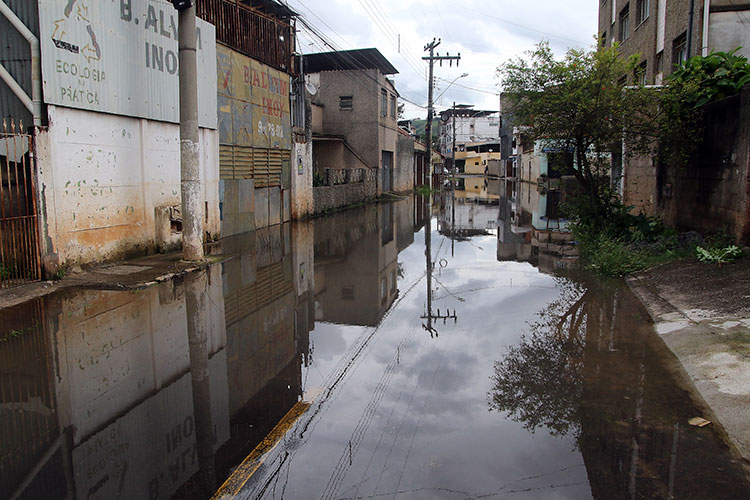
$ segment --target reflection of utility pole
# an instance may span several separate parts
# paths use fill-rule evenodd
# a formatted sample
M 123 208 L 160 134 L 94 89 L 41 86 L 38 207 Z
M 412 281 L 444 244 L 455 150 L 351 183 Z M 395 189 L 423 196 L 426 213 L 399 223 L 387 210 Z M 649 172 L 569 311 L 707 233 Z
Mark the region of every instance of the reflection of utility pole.
M 212 420 L 209 363 L 208 334 L 209 330 L 208 319 L 209 315 L 208 304 L 208 279 L 206 270 L 187 275 L 184 283 L 191 379 L 193 402 L 193 410 L 196 433 L 196 444 L 199 466 L 200 485 L 203 490 L 203 494 L 210 494 L 215 487 L 216 479 L 214 449 L 215 441 L 214 428 Z
M 425 202 L 427 213 L 427 219 L 425 227 L 425 246 L 426 266 L 427 288 L 427 305 L 426 312 L 420 318 L 428 322 L 422 324 L 422 328 L 429 332 L 432 338 L 438 337 L 438 332 L 433 326 L 433 321 L 442 319 L 445 325 L 447 319 L 453 319 L 456 324 L 457 318 L 455 308 L 452 314 L 447 309 L 443 315 L 439 309 L 434 314 L 432 308 L 432 281 L 433 265 L 431 253 L 431 217 L 432 193 L 427 197 L 425 197 Z
M 457 180 L 456 163 L 455 155 L 456 153 L 456 104 L 454 100 L 452 111 L 452 170 L 453 178 L 451 182 L 452 223 L 451 254 L 453 258 L 455 255 L 454 248 L 455 250 L 455 189 Z

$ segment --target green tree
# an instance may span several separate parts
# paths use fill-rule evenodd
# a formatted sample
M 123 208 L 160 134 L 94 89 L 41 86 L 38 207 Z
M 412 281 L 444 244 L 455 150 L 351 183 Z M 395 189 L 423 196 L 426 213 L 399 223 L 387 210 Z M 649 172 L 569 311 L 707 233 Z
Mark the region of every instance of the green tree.
M 579 207 L 594 224 L 603 224 L 617 208 L 618 203 L 609 187 L 612 151 L 621 151 L 622 138 L 626 135 L 629 154 L 651 153 L 658 130 L 658 92 L 643 86 L 627 86 L 627 76 L 634 73 L 638 66 L 638 57 L 623 58 L 616 47 L 583 50 L 571 49 L 560 59 L 555 58 L 548 43 L 543 42 L 523 57 L 511 60 L 498 68 L 503 90 L 508 97 L 516 123 L 528 126 L 527 132 L 534 139 L 544 139 L 548 145 L 560 151 L 573 153 L 575 162 L 574 174 L 580 188 Z

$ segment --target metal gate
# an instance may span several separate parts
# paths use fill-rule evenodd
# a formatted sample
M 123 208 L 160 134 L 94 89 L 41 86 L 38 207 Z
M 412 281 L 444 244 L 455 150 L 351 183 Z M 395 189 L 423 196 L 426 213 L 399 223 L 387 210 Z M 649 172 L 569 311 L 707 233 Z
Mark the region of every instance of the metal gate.
M 32 135 L 24 133 L 23 123 L 9 122 L 3 119 L 0 137 L 0 289 L 41 279 L 41 269 L 37 214 L 36 191 L 35 185 L 36 169 Z

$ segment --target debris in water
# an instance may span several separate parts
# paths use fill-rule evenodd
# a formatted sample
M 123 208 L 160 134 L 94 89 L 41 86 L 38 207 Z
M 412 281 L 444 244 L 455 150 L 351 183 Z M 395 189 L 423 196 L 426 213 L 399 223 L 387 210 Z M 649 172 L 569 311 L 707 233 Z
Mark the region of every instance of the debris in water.
M 688 420 L 689 424 L 693 426 L 702 427 L 709 425 L 711 422 L 701 417 L 695 417 Z

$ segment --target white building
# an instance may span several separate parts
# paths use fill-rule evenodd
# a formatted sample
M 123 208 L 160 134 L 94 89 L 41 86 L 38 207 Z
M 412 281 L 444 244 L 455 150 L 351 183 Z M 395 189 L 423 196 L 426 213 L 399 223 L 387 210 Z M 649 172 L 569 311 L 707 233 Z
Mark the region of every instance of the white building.
M 456 150 L 461 151 L 468 143 L 499 141 L 501 120 L 499 112 L 484 110 L 474 110 L 471 105 L 458 105 L 445 111 L 440 114 L 440 152 L 447 157 L 453 157 L 453 146 L 454 122 L 453 118 L 455 112 L 455 130 Z

